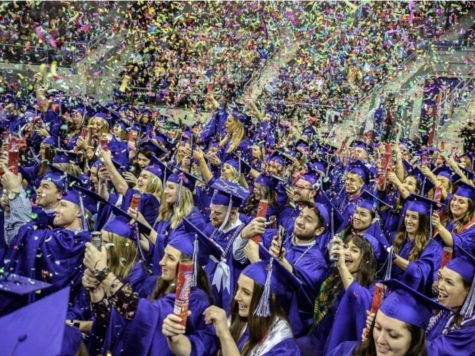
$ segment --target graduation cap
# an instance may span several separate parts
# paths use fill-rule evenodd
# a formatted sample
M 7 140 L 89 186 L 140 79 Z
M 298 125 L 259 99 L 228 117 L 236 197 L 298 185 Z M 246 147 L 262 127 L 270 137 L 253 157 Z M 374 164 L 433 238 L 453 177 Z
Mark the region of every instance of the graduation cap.
M 239 175 L 240 178 L 242 174 L 246 176 L 249 174 L 252 168 L 241 156 L 234 152 L 233 151 L 230 155 L 231 159 L 224 162 L 225 163 L 229 164 L 234 167 L 237 171 Z
M 306 181 L 311 184 L 312 188 L 316 188 L 318 184 L 320 176 L 320 174 L 311 166 L 310 168 L 306 168 L 305 172 L 302 174 L 297 174 L 295 177 L 295 181 L 297 181 L 300 179 L 302 179 Z
M 328 167 L 328 162 L 327 162 L 323 160 L 315 159 L 317 160 L 313 160 L 310 164 L 311 164 L 311 169 L 316 172 L 318 173 L 318 171 L 323 172 L 321 173 L 326 174 Z
M 388 244 L 386 240 L 382 241 L 379 240 L 379 239 L 367 232 L 366 232 L 361 235 L 371 244 L 375 257 L 379 265 L 383 265 L 386 260 L 388 255 L 388 251 L 387 250 Z
M 66 175 L 50 171 L 43 176 L 42 181 L 50 181 L 52 182 L 58 187 L 62 190 L 64 190 L 66 186 L 67 181 L 65 180 L 66 176 Z
M 276 189 L 279 183 L 279 182 L 283 180 L 275 176 L 264 173 L 263 173 L 259 175 L 255 181 L 255 183 L 262 184 L 260 185 L 266 186 L 272 189 Z
M 102 112 L 99 112 L 95 114 L 94 115 L 92 118 L 93 119 L 99 118 L 105 121 L 105 122 L 109 124 L 109 127 L 112 127 L 112 122 L 110 117 L 108 117 L 106 113 Z
M 411 167 L 406 168 L 406 171 L 407 169 L 409 175 L 418 179 L 421 183 L 421 187 L 422 194 L 427 194 L 431 189 L 435 187 L 435 186 L 429 178 L 417 167 L 413 167 L 409 165 Z
M 175 172 L 168 177 L 167 181 L 174 183 L 179 185 L 178 191 L 176 199 L 175 205 L 179 205 L 181 197 L 181 193 L 182 187 L 186 187 L 192 192 L 194 191 L 197 180 L 198 181 L 202 182 L 200 179 L 174 166 Z
M 248 130 L 251 125 L 252 127 L 252 121 L 251 117 L 247 115 L 242 112 L 242 107 L 239 107 L 242 105 L 239 105 L 232 110 L 231 114 L 233 117 L 241 122 L 246 131 Z
M 475 201 L 475 186 L 468 184 L 464 182 L 458 182 L 458 190 L 453 194 L 462 197 L 467 198 L 473 201 Z
M 276 151 L 272 153 L 271 157 L 270 162 L 275 162 L 285 167 L 287 163 L 289 165 L 293 164 L 293 160 L 290 155 L 285 155 L 282 151 L 276 150 Z
M 454 181 L 454 177 L 455 173 L 452 169 L 452 168 L 447 165 L 444 164 L 433 171 L 434 175 L 438 176 L 442 176 L 446 178 L 451 182 L 453 183 Z
M 66 182 L 65 188 L 67 188 L 69 184 L 73 183 L 81 186 L 85 188 L 89 188 L 91 183 L 89 178 L 85 175 L 81 175 L 77 177 L 70 174 L 55 166 L 51 165 L 49 165 L 50 170 L 54 173 L 59 175 L 64 179 L 66 180 L 65 184 Z
M 370 180 L 374 178 L 374 174 L 373 173 L 365 164 L 365 163 L 360 160 L 358 160 L 351 164 L 351 167 L 349 172 L 352 173 L 359 175 L 363 180 L 366 185 L 368 185 L 370 181 Z
M 471 253 L 464 249 L 460 246 L 456 244 L 455 247 L 455 252 L 456 258 L 449 261 L 445 267 L 457 273 L 470 283 L 471 281 L 471 287 L 469 292 L 467 296 L 461 309 L 460 314 L 464 316 L 468 316 L 472 315 L 475 303 L 475 257 Z
M 148 136 L 145 136 L 145 137 L 137 142 L 138 147 L 144 147 L 148 149 L 153 152 L 153 154 L 159 158 L 159 159 L 163 159 L 167 156 L 169 152 L 168 151 L 165 147 L 163 147 Z
M 79 206 L 80 208 L 82 228 L 84 231 L 88 231 L 91 229 L 88 225 L 86 218 L 86 214 L 85 209 L 87 209 L 93 214 L 97 212 L 96 206 L 96 202 L 86 195 L 83 195 L 78 189 L 74 189 L 68 191 L 64 193 L 61 200 L 68 201 Z
M 59 149 L 55 149 L 55 155 L 53 159 L 53 164 L 69 163 L 78 164 L 78 156 L 84 154 L 81 152 L 71 151 Z
M 65 322 L 70 294 L 70 288 L 68 287 L 46 297 L 14 312 L 0 318 L 0 326 L 3 331 L 0 335 L 0 341 L 4 355 L 31 355 L 54 356 L 62 354 L 62 349 L 65 330 L 68 327 Z
M 315 201 L 315 205 L 318 209 L 323 217 L 326 229 L 329 226 L 332 238 L 335 234 L 343 224 L 345 222 L 343 217 L 339 211 L 328 198 L 324 191 L 320 188 L 316 196 Z
M 228 207 L 226 216 L 222 224 L 219 229 L 220 231 L 224 229 L 228 221 L 232 208 L 240 207 L 244 201 L 248 198 L 249 194 L 248 190 L 244 189 L 241 185 L 227 181 L 223 179 L 218 179 L 212 184 L 210 188 L 215 190 L 210 203 L 215 205 L 226 206 Z
M 372 154 L 373 152 L 373 147 L 362 141 L 358 140 L 354 140 L 351 144 L 350 148 L 361 148 L 367 152 L 368 154 Z
M 287 297 L 287 292 L 298 292 L 302 285 L 301 281 L 298 279 L 281 264 L 272 257 L 269 261 L 262 261 L 248 265 L 242 272 L 242 274 L 263 286 L 264 290 L 262 294 L 259 302 L 256 308 L 253 312 L 254 315 L 262 317 L 267 317 L 271 316 L 270 304 L 271 292 L 278 297 Z
M 383 313 L 387 316 L 425 330 L 427 329 L 433 310 L 443 310 L 453 312 L 452 310 L 434 301 L 403 283 L 398 280 L 389 280 L 381 282 L 384 284 L 392 291 L 383 301 L 379 309 L 379 311 Z
M 46 145 L 48 145 L 52 147 L 58 148 L 58 144 L 57 140 L 54 139 L 54 137 L 49 137 L 45 138 L 40 142 Z
M 471 181 L 475 178 L 475 173 L 463 167 L 459 167 L 467 178 L 468 179 Z M 461 180 L 462 178 L 463 177 L 456 173 L 455 173 L 453 177 L 454 182 L 457 182 Z
M 417 212 L 421 214 L 429 215 L 430 227 L 430 232 L 429 236 L 432 236 L 433 229 L 432 224 L 432 220 L 431 218 L 433 213 L 439 209 L 445 206 L 445 205 L 441 203 L 427 198 L 423 196 L 417 195 L 412 193 L 406 200 L 407 207 L 405 211 L 410 211 Z
M 52 285 L 47 283 L 26 277 L 14 274 L 4 274 L 2 269 L 0 276 L 0 294 L 5 295 L 3 294 L 19 296 L 24 296 L 37 291 L 44 290 L 52 286 Z
M 369 191 L 365 190 L 361 195 L 359 200 L 358 202 L 358 206 L 374 212 L 379 210 L 382 206 L 385 206 L 391 209 L 394 208 L 372 194 Z

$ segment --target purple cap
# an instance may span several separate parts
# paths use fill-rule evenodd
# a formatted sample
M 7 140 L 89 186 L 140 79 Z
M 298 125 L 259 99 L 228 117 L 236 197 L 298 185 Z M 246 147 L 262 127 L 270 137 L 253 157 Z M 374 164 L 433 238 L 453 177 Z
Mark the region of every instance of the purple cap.
M 189 233 L 181 230 L 177 230 L 172 236 L 170 240 L 168 245 L 174 248 L 191 257 L 192 257 L 194 253 L 194 249 L 195 233 Z
M 74 151 L 56 150 L 56 153 L 53 159 L 53 164 L 68 163 L 72 163 L 77 164 L 78 162 L 77 156 L 80 154 Z
M 224 164 L 228 164 L 234 168 L 239 172 L 239 166 L 238 162 L 237 162 L 234 160 L 228 160 L 224 162 Z
M 407 211 L 412 211 L 427 215 L 431 215 L 431 212 L 435 212 L 445 205 L 420 195 L 412 194 L 407 198 Z
M 278 185 L 279 181 L 281 181 L 281 179 L 272 175 L 266 174 L 262 173 L 264 174 L 260 174 L 255 181 L 255 183 L 262 184 L 260 185 L 266 186 L 272 189 L 276 189 L 276 188 Z
M 306 181 L 312 185 L 313 188 L 318 182 L 320 177 L 320 174 L 311 167 L 306 169 L 304 174 L 302 174 L 298 175 L 296 179 L 302 179 Z
M 344 217 L 341 214 L 335 207 L 323 190 L 320 188 L 315 198 L 315 205 L 320 212 L 324 220 L 325 224 L 325 228 L 329 228 L 332 235 L 342 226 L 345 221 Z
M 371 245 L 373 249 L 373 252 L 377 261 L 381 264 L 385 261 L 386 261 L 388 253 L 386 247 L 380 243 L 381 242 L 372 235 L 368 233 L 363 233 L 362 235 Z
M 109 127 L 111 127 L 111 118 L 108 117 L 105 113 L 101 112 L 97 113 L 92 117 L 92 119 L 99 118 L 103 119 L 105 121 L 109 124 Z
M 436 302 L 415 290 L 404 284 L 398 280 L 389 280 L 381 282 L 384 284 L 392 291 L 383 301 L 380 307 L 379 311 L 383 313 L 387 316 L 425 330 L 427 329 L 433 310 L 441 310 L 452 311 L 452 310 Z
M 427 178 L 421 170 L 417 167 L 413 167 L 409 162 L 405 161 L 403 161 L 403 165 L 406 170 L 410 176 L 411 176 L 418 179 L 421 184 L 423 188 L 423 194 L 427 194 L 431 189 L 435 187 L 431 180 Z
M 64 189 L 66 185 L 66 179 L 65 181 L 66 175 L 64 175 L 50 171 L 42 178 L 42 181 L 51 181 L 61 189 Z
M 232 207 L 238 207 L 249 197 L 249 192 L 240 185 L 235 183 L 230 182 L 222 179 L 218 179 L 212 184 L 210 188 L 215 190 L 211 200 L 211 204 L 219 205 L 224 206 L 229 206 L 230 199 L 232 202 Z
M 164 170 L 166 168 L 163 164 L 157 157 L 153 156 L 152 156 L 150 160 L 150 164 L 143 170 L 145 170 L 155 175 L 159 178 L 161 179 L 163 178 Z
M 183 186 L 187 188 L 192 192 L 193 192 L 196 183 L 199 179 L 188 173 L 176 167 L 175 166 L 176 170 L 175 173 L 171 174 L 168 178 L 167 182 L 172 182 L 178 184 L 182 181 Z
M 245 129 L 247 130 L 248 127 L 252 124 L 251 119 L 251 117 L 239 111 L 238 112 L 238 108 L 234 108 L 231 114 L 231 115 L 242 123 Z
M 50 146 L 57 147 L 58 145 L 57 140 L 55 138 L 51 137 L 46 137 L 48 138 L 43 139 L 41 143 L 43 143 Z
M 189 219 L 185 218 L 184 217 L 183 221 L 185 228 L 187 232 L 194 235 L 198 240 L 199 252 L 198 261 L 201 266 L 205 266 L 208 264 L 210 256 L 213 256 L 217 261 L 221 261 L 224 252 L 222 248 L 215 242 L 203 233 L 202 229 L 200 229 L 193 224 Z
M 20 296 L 24 295 L 41 290 L 47 289 L 53 285 L 36 280 L 18 275 L 14 274 L 9 274 L 7 277 L 0 276 L 0 294 L 4 293 L 17 295 Z
M 359 148 L 357 147 L 364 149 L 367 153 L 372 154 L 373 152 L 373 147 L 364 142 L 360 140 L 356 140 L 352 142 L 350 147 L 355 148 Z
M 386 206 L 391 209 L 392 207 L 381 200 L 377 198 L 377 197 L 365 190 L 361 195 L 359 200 L 358 202 L 358 206 L 374 212 L 374 211 L 378 211 L 382 206 Z
M 475 271 L 475 258 L 472 254 L 461 247 L 455 244 L 455 252 L 456 258 L 452 259 L 447 263 L 446 268 L 447 268 L 459 274 L 465 279 L 470 282 L 474 279 Z
M 358 175 L 362 178 L 365 183 L 365 184 L 369 184 L 370 181 L 374 176 L 373 172 L 365 165 L 365 163 L 360 160 L 355 161 L 351 166 L 350 173 L 353 173 Z
M 133 224 L 129 224 L 129 220 L 121 216 L 116 216 L 115 218 L 107 222 L 102 229 L 103 230 L 123 237 L 129 239 L 134 240 L 136 239 L 135 228 Z
M 438 168 L 433 171 L 434 175 L 438 176 L 442 176 L 448 179 L 449 179 L 449 181 L 453 183 L 454 181 L 453 175 L 456 173 L 447 165 L 442 165 L 442 166 Z
M 5 331 L 0 334 L 0 342 L 2 346 L 2 354 L 9 355 L 58 355 L 62 354 L 62 348 L 65 330 L 67 326 L 65 322 L 70 294 L 70 288 L 68 287 L 16 311 L 0 318 L 0 328 Z
M 458 187 L 457 191 L 453 194 L 458 196 L 463 197 L 470 199 L 475 202 L 475 186 L 468 184 L 464 182 L 458 182 L 459 189 Z

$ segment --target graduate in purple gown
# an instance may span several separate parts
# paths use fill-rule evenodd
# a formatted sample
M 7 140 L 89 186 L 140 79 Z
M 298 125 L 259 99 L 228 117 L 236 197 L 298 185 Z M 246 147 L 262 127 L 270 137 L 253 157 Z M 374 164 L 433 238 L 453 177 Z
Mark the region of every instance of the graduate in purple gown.
M 168 170 L 166 185 L 163 196 L 164 200 L 161 204 L 158 219 L 154 224 L 153 229 L 148 237 L 149 245 L 144 247 L 144 251 L 147 252 L 147 262 L 152 270 L 154 275 L 160 275 L 161 269 L 159 263 L 163 257 L 165 248 L 174 237 L 175 232 L 178 234 L 184 231 L 183 218 L 188 218 L 195 226 L 204 230 L 205 224 L 203 217 L 197 208 L 193 204 L 193 192 L 197 178 L 177 168 L 173 174 Z M 137 216 L 138 220 L 147 225 L 147 223 L 139 212 L 138 216 L 129 210 L 133 217 Z
M 430 286 L 432 285 L 433 273 L 439 268 L 442 258 L 442 248 L 435 240 L 431 238 L 432 228 L 430 221 L 431 212 L 436 211 L 442 204 L 418 195 L 412 194 L 408 198 L 406 214 L 397 234 L 394 240 L 392 248 L 393 252 L 389 254 L 388 258 L 390 258 L 386 267 L 386 279 L 390 278 L 405 281 L 413 288 L 425 293 L 430 293 Z
M 289 235 L 281 242 L 278 231 L 274 229 L 267 229 L 262 235 L 261 243 L 271 254 L 279 259 L 286 268 L 302 281 L 304 288 L 297 294 L 299 311 L 302 315 L 302 319 L 309 319 L 313 314 L 313 303 L 322 283 L 325 279 L 327 274 L 327 263 L 318 244 L 319 238 L 329 242 L 328 235 L 336 229 L 331 225 L 337 223 L 336 218 L 333 222 L 331 215 L 326 206 L 319 203 L 312 204 L 308 203 L 302 210 L 300 215 L 295 224 L 293 234 Z M 260 259 L 257 245 L 251 238 L 264 229 L 264 225 L 260 226 L 259 218 L 255 218 L 244 230 L 234 243 L 234 258 L 243 263 L 248 260 L 253 263 Z M 294 327 L 297 336 L 304 332 L 305 326 Z
M 399 355 L 432 355 L 426 347 L 426 337 L 425 333 L 434 309 L 450 311 L 450 309 L 428 298 L 424 295 L 397 280 L 389 280 L 384 282 L 391 291 L 383 301 L 375 316 L 371 314 L 367 324 L 369 329 L 368 336 L 361 344 L 346 342 L 336 347 L 328 356 L 372 356 L 388 354 Z
M 307 337 L 297 339 L 302 355 L 326 355 L 342 342 L 349 341 L 359 341 L 361 333 L 366 321 L 366 310 L 370 308 L 374 289 L 373 282 L 377 268 L 377 257 L 386 251 L 380 248 L 379 242 L 370 235 L 362 235 L 351 234 L 346 236 L 342 240 L 337 238 L 332 240 L 334 247 L 328 252 L 338 258 L 336 267 L 322 285 L 319 293 L 315 300 L 315 309 L 311 327 Z M 343 324 L 346 328 L 340 328 Z
M 106 337 L 102 350 L 110 350 L 113 355 L 135 355 L 139 356 L 172 355 L 167 345 L 178 343 L 182 345 L 187 344 L 190 348 L 193 355 L 207 355 L 216 353 L 217 341 L 211 326 L 206 326 L 202 313 L 210 305 L 212 300 L 208 279 L 199 262 L 206 264 L 209 253 L 207 247 L 211 242 L 206 239 L 201 239 L 194 234 L 182 233 L 174 239 L 167 245 L 164 257 L 160 262 L 162 269 L 161 277 L 156 278 L 155 288 L 149 299 L 144 298 L 135 290 L 133 284 L 121 281 L 110 271 L 103 272 L 97 267 L 95 277 L 101 279 L 101 284 L 108 296 L 92 306 L 96 316 L 96 323 L 106 322 L 104 315 L 111 314 L 111 308 L 122 317 L 128 321 L 120 336 L 113 345 Z M 192 286 L 189 303 L 189 313 L 186 324 L 186 331 L 180 332 L 178 336 L 165 333 L 175 327 L 181 331 L 181 326 L 175 324 L 182 319 L 173 316 L 175 297 L 178 269 L 178 263 L 184 259 L 192 260 L 195 266 L 191 279 Z M 86 254 L 85 263 L 89 266 L 96 263 L 100 258 L 96 251 L 96 256 Z M 164 329 L 166 318 L 170 323 L 168 329 Z M 109 323 L 109 327 L 114 329 L 115 325 Z M 117 331 L 112 330 L 113 337 Z M 200 247 L 195 249 L 195 243 Z M 91 262 L 86 260 L 91 257 Z M 96 334 L 91 336 L 97 338 Z
M 238 208 L 248 196 L 248 191 L 238 184 L 221 179 L 217 179 L 211 187 L 215 192 L 212 198 L 210 206 L 211 212 L 210 217 L 211 221 L 207 226 L 204 233 L 185 218 L 185 228 L 190 232 L 203 234 L 216 243 L 219 252 L 209 262 L 204 268 L 212 283 L 212 292 L 218 307 L 225 309 L 228 314 L 229 312 L 235 285 L 237 280 L 245 265 L 241 263 L 233 258 L 233 244 L 234 242 L 246 225 L 240 222 Z
M 7 252 L 5 258 L 5 271 L 44 281 L 53 285 L 49 293 L 71 285 L 74 295 L 80 288 L 80 280 L 82 272 L 82 261 L 86 244 L 90 239 L 90 235 L 87 229 L 85 208 L 93 203 L 88 201 L 87 197 L 82 197 L 75 189 L 65 193 L 61 193 L 62 197 L 55 211 L 54 225 L 56 229 L 50 230 L 47 225 L 47 220 L 37 216 L 32 220 L 30 215 L 25 213 L 24 204 L 18 196 L 10 200 L 10 208 L 20 223 L 21 227 L 12 241 L 12 247 Z M 21 176 L 15 176 L 8 171 L 2 178 L 2 182 L 8 191 L 14 192 L 19 190 Z M 42 294 L 37 297 L 46 295 Z
M 475 354 L 475 315 L 474 311 L 475 295 L 475 259 L 471 253 L 456 245 L 455 248 L 455 258 L 448 262 L 444 268 L 439 270 L 436 283 L 437 295 L 439 303 L 455 311 L 454 312 L 444 311 L 439 311 L 432 316 L 426 331 L 428 355 L 434 356 L 451 355 L 469 356 Z
M 266 222 L 274 222 L 274 226 L 281 209 L 277 202 L 276 189 L 280 181 L 278 177 L 264 173 L 262 173 L 257 178 L 254 183 L 253 191 L 246 202 L 242 211 L 245 215 L 252 216 L 256 216 L 259 206 L 260 200 L 266 200 L 268 204 L 266 215 Z
M 440 242 L 443 247 L 447 246 L 451 248 L 456 244 L 467 250 L 475 252 L 475 186 L 463 182 L 459 182 L 459 187 L 446 207 L 444 211 L 439 214 L 433 214 L 432 222 L 437 232 L 435 239 Z
M 352 164 L 346 176 L 344 189 L 331 200 L 332 202 L 344 218 L 344 225 L 346 226 L 350 223 L 350 219 L 356 210 L 356 206 L 361 194 L 365 190 L 365 186 L 369 184 L 373 174 L 362 161 L 357 161 Z
M 292 332 L 292 328 L 280 303 L 281 295 L 285 298 L 288 292 L 297 291 L 300 287 L 300 282 L 281 264 L 273 259 L 269 261 L 262 261 L 254 263 L 244 269 L 238 280 L 231 311 L 231 319 L 229 324 L 225 311 L 215 306 L 208 307 L 204 314 L 206 322 L 213 325 L 220 342 L 222 356 L 258 355 L 265 356 L 299 356 L 300 354 Z M 188 355 L 184 353 L 175 355 Z

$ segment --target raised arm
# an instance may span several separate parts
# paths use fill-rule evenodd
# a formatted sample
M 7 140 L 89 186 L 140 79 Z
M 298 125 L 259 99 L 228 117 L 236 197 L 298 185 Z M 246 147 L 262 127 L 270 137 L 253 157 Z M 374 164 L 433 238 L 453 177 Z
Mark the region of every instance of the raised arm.
M 99 157 L 106 167 L 109 173 L 110 178 L 114 186 L 119 194 L 125 196 L 128 188 L 129 188 L 127 183 L 125 179 L 123 178 L 115 167 L 112 161 L 111 156 L 111 151 L 105 151 L 99 146 Z

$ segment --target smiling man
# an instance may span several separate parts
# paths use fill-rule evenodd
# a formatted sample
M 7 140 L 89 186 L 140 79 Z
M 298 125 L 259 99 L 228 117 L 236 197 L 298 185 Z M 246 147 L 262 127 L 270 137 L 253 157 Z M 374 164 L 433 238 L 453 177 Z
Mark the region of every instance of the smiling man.
M 21 176 L 17 176 L 7 170 L 1 182 L 9 195 L 9 203 L 11 218 L 17 224 L 21 226 L 11 243 L 14 248 L 9 248 L 6 252 L 5 259 L 1 262 L 6 272 L 18 274 L 28 278 L 45 281 L 54 285 L 46 293 L 42 293 L 41 297 L 70 285 L 74 296 L 81 286 L 82 266 L 86 242 L 90 241 L 90 233 L 82 230 L 86 223 L 81 213 L 79 192 L 72 190 L 66 193 L 56 192 L 57 186 L 49 180 L 43 180 L 40 190 L 45 196 L 39 197 L 49 208 L 60 195 L 62 197 L 58 201 L 54 210 L 55 215 L 53 222 L 55 227 L 52 231 L 48 225 L 48 218 L 43 214 L 26 214 L 21 200 L 18 196 L 19 187 L 21 183 Z M 84 213 L 90 216 L 88 208 L 92 209 L 95 203 L 91 200 L 84 198 Z

